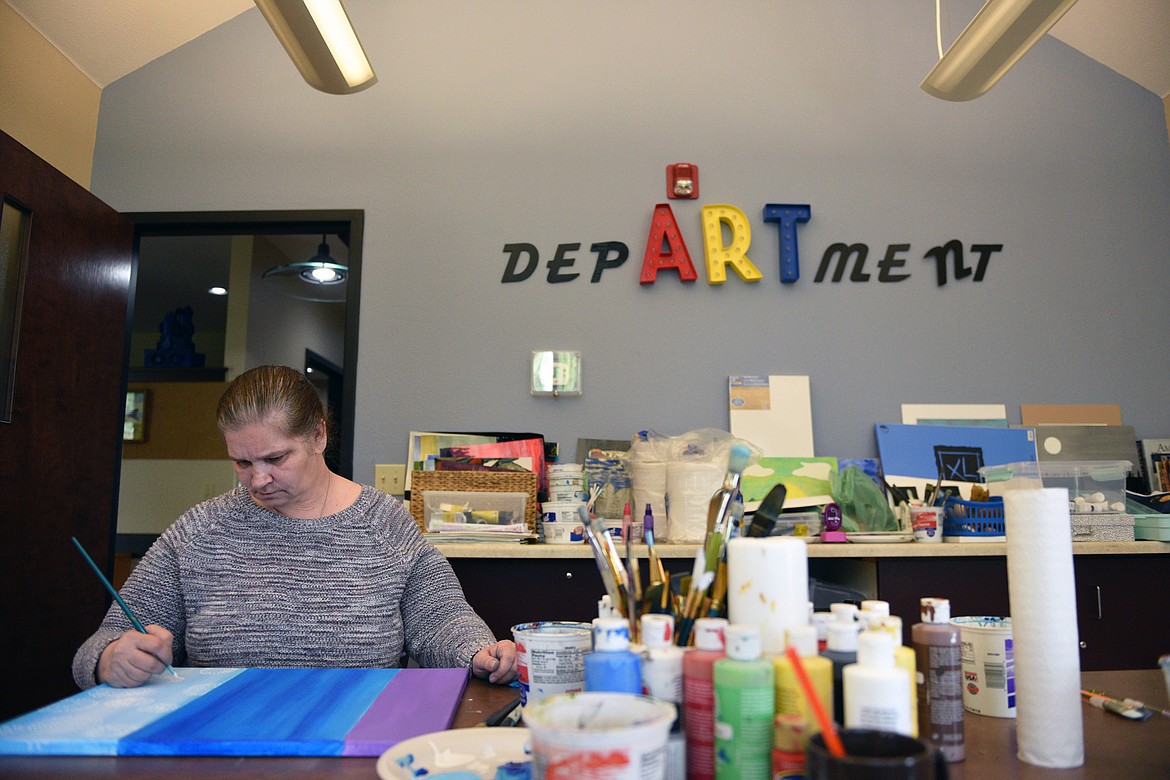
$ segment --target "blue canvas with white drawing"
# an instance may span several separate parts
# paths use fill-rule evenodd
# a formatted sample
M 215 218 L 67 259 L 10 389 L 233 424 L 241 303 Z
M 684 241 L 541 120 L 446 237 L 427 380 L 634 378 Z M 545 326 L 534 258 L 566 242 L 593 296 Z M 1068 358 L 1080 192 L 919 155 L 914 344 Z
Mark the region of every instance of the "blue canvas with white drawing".
M 882 470 L 888 484 L 903 487 L 915 486 L 922 497 L 925 485 L 934 484 L 941 479 L 944 484 L 963 486 L 981 482 L 979 469 L 987 466 L 1036 461 L 1037 456 L 1034 430 L 1029 428 L 995 428 L 975 426 L 953 426 L 880 424 L 874 427 Z M 961 491 L 968 496 L 969 489 Z

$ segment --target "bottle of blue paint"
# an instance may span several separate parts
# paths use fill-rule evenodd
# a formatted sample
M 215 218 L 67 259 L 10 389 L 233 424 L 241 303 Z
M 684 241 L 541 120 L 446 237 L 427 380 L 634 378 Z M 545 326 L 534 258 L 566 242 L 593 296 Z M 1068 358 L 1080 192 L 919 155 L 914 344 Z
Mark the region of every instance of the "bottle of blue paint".
M 584 655 L 584 689 L 588 692 L 609 692 L 642 694 L 641 657 L 629 649 L 630 641 L 628 621 L 620 618 L 599 618 L 593 621 L 593 651 Z

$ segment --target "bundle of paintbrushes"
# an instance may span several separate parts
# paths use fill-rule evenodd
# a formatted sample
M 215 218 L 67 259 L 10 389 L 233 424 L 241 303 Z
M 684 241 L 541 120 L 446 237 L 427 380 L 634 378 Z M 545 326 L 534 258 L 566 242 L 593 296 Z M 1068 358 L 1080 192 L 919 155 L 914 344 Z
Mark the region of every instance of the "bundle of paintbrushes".
M 630 622 L 631 640 L 638 641 L 639 616 L 652 612 L 676 615 L 678 608 L 677 598 L 671 588 L 671 578 L 655 550 L 653 516 L 648 505 L 644 519 L 643 535 L 647 546 L 649 587 L 642 589 L 639 558 L 634 554 L 632 543 L 632 519 L 627 505 L 622 524 L 622 534 L 625 544 L 624 557 L 619 554 L 617 545 L 605 523 L 583 506 L 578 512 L 610 602 L 619 613 Z
M 742 474 L 749 464 L 751 452 L 748 446 L 738 443 L 731 446 L 727 471 L 722 485 L 713 495 L 709 504 L 705 542 L 696 554 L 689 585 L 680 613 L 676 617 L 676 643 L 681 646 L 689 645 L 692 624 L 699 617 L 721 613 L 726 595 L 726 543 L 731 537 L 743 512 L 739 486 Z
M 747 527 L 739 530 L 744 510 L 739 487 L 743 472 L 750 463 L 751 451 L 746 445 L 738 443 L 730 447 L 728 468 L 722 485 L 712 496 L 708 508 L 707 531 L 704 543 L 697 552 L 690 577 L 682 579 L 678 594 L 673 591 L 671 579 L 655 549 L 654 520 L 649 504 L 643 521 L 643 534 L 647 548 L 650 585 L 642 591 L 638 558 L 632 552 L 632 521 L 629 504 L 625 506 L 622 523 L 622 537 L 625 543 L 624 560 L 604 522 L 593 515 L 587 506 L 580 509 L 580 518 L 610 601 L 621 615 L 629 620 L 632 640 L 637 641 L 638 617 L 648 612 L 669 613 L 676 618 L 675 642 L 680 646 L 690 645 L 692 625 L 697 618 L 707 616 L 725 616 L 727 591 L 726 545 L 737 532 L 750 536 L 768 536 L 782 510 L 786 492 L 783 485 L 776 485 L 763 500 Z

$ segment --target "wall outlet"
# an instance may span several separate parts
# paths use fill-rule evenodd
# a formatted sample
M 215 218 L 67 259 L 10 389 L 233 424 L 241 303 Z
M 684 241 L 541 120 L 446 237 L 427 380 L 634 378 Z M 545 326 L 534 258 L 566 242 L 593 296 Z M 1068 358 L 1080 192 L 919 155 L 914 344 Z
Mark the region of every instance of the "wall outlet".
M 375 469 L 375 487 L 390 495 L 403 496 L 405 491 L 405 464 L 376 464 Z

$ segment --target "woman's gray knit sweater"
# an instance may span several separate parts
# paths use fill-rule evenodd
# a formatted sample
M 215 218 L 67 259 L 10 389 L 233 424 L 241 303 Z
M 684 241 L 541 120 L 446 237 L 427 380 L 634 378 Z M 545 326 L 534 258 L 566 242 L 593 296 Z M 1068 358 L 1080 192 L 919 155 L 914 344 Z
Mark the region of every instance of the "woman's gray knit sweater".
M 174 665 L 200 667 L 397 667 L 404 650 L 423 667 L 468 667 L 474 654 L 496 640 L 486 625 L 471 609 L 446 558 L 424 539 L 414 519 L 398 500 L 365 485 L 355 503 L 338 514 L 317 520 L 292 519 L 257 506 L 242 487 L 193 507 L 161 535 L 138 564 L 119 593 L 144 625 L 159 624 L 174 633 Z M 132 626 L 115 603 L 110 608 L 97 632 L 80 647 L 73 660 L 73 677 L 82 688 L 94 687 L 97 662 L 104 648 Z

